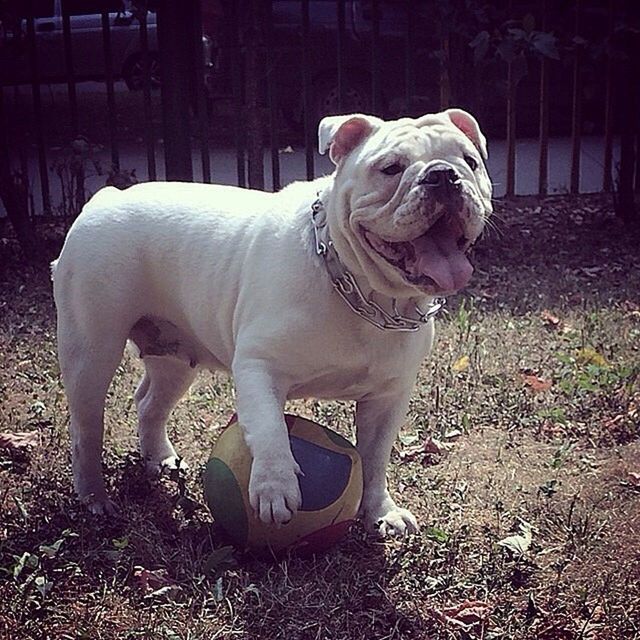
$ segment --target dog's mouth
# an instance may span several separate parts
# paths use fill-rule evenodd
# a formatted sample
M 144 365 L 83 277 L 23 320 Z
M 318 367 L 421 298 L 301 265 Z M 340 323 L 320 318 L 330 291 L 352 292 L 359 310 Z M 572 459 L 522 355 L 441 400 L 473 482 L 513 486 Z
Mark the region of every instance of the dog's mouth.
M 474 270 L 466 254 L 473 243 L 465 235 L 463 223 L 457 215 L 445 213 L 423 234 L 411 240 L 396 242 L 388 241 L 363 227 L 362 232 L 369 246 L 387 262 L 401 272 L 405 280 L 431 294 L 438 293 L 451 293 L 460 289 L 467 285 Z

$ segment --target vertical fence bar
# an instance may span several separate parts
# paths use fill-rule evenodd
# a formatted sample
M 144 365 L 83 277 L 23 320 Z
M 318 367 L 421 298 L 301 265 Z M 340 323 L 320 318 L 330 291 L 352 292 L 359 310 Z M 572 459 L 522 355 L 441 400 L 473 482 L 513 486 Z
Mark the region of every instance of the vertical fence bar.
M 581 54 L 580 45 L 576 44 L 574 56 L 572 76 L 573 80 L 572 113 L 571 142 L 571 163 L 570 186 L 570 193 L 575 194 L 579 193 L 580 167 L 581 139 L 581 116 L 582 108 L 581 101 Z M 578 38 L 581 30 L 580 17 L 581 19 L 581 0 L 575 0 L 575 36 Z
M 148 179 L 154 182 L 157 177 L 153 123 L 152 107 L 151 100 L 151 70 L 148 41 L 148 24 L 147 26 L 148 13 L 145 9 L 141 9 L 139 14 L 140 32 L 140 43 L 142 54 L 143 80 L 142 92 L 143 96 L 144 130 L 144 135 L 147 159 Z
M 193 29 L 192 37 L 196 39 L 194 49 L 196 58 L 194 62 L 195 66 L 195 86 L 198 126 L 201 140 L 200 145 L 203 182 L 207 183 L 211 183 L 211 172 L 209 146 L 209 133 L 208 110 L 204 72 L 204 57 L 202 11 L 201 2 L 198 0 L 195 3 Z
M 609 51 L 607 55 L 605 74 L 605 104 L 604 139 L 603 170 L 603 190 L 606 192 L 611 192 L 613 187 L 612 179 L 613 137 L 613 116 L 614 68 L 612 56 Z M 614 8 L 615 0 L 609 0 L 608 7 L 608 39 L 610 44 L 613 36 L 614 22 Z
M 116 124 L 115 99 L 113 74 L 112 49 L 109 12 L 105 11 L 101 15 L 105 69 L 105 78 L 107 90 L 108 125 L 110 138 L 111 152 L 111 162 L 113 167 L 116 172 L 119 168 L 119 155 L 117 139 Z
M 51 205 L 49 181 L 43 126 L 43 120 L 38 63 L 36 39 L 35 35 L 34 2 L 29 2 L 28 6 L 29 14 L 27 21 L 27 32 L 32 96 L 35 120 L 34 124 L 37 148 L 43 209 L 43 213 L 51 214 Z
M 33 194 L 30 185 L 30 180 L 29 163 L 26 150 L 26 137 L 23 130 L 18 123 L 13 123 L 12 132 L 14 135 L 14 148 L 17 148 L 19 154 L 21 177 L 28 194 L 28 204 L 29 214 L 31 218 L 36 214 Z M 19 97 L 20 93 L 18 84 L 13 86 L 13 106 L 15 111 L 20 101 Z M 0 127 L 5 127 L 5 133 L 8 132 L 8 121 L 4 120 L 0 120 Z M 17 135 L 15 129 L 17 124 Z
M 78 133 L 78 119 L 77 98 L 73 59 L 70 19 L 70 15 L 66 7 L 67 2 L 62 1 L 62 8 L 63 40 L 65 59 L 65 66 L 68 96 L 70 108 L 70 115 L 72 135 L 75 137 Z
M 12 147 L 9 137 L 9 128 L 5 117 L 4 82 L 0 72 L 0 196 L 5 206 L 7 216 L 11 222 L 15 233 L 23 250 L 28 258 L 34 257 L 34 236 L 32 228 L 33 217 L 29 215 L 28 183 L 26 179 L 27 174 L 23 172 L 19 183 L 16 176 L 12 176 L 10 151 Z
M 188 46 L 192 42 L 194 3 L 178 3 L 173 0 L 160 0 L 157 6 L 157 28 L 160 57 L 162 113 L 166 180 L 193 181 L 190 110 L 193 103 L 193 47 Z
M 635 142 L 635 168 L 634 185 L 634 189 L 636 192 L 640 191 L 640 132 L 637 128 L 637 124 L 636 123 Z M 640 98 L 637 91 L 636 104 L 640 104 Z
M 235 137 L 237 182 L 239 187 L 246 187 L 245 145 L 243 119 L 244 108 L 244 66 L 245 54 L 240 29 L 243 22 L 239 13 L 241 9 L 238 2 L 232 2 L 230 6 L 232 27 L 232 38 L 231 47 L 235 52 L 232 70 L 232 82 L 235 111 Z
M 549 84 L 548 79 L 549 67 L 548 69 L 549 61 L 546 56 L 542 56 L 540 64 L 540 71 L 539 122 L 539 169 L 538 194 L 542 196 L 547 195 L 548 191 L 548 149 L 549 127 Z M 547 0 L 542 0 L 542 8 L 541 6 L 542 19 L 541 23 L 543 32 L 546 32 L 548 20 L 547 5 Z
M 259 56 L 262 33 L 262 4 L 260 0 L 248 0 L 244 3 L 246 10 L 246 21 L 249 30 L 245 39 L 245 87 L 247 168 L 249 188 L 264 190 L 264 166 L 263 125 L 261 114 L 259 80 L 262 76 L 262 61 Z
M 513 61 L 507 62 L 507 103 L 506 107 L 507 111 L 507 129 L 506 133 L 507 137 L 507 164 L 506 187 L 506 197 L 513 197 L 515 193 L 516 146 L 516 86 Z M 507 5 L 507 19 L 512 19 L 513 15 L 513 0 L 508 0 Z
M 514 77 L 514 66 L 512 62 L 508 62 L 507 67 L 507 164 L 506 187 L 506 197 L 513 197 L 515 194 L 516 145 L 516 85 Z
M 65 70 L 70 108 L 72 136 L 75 139 L 78 135 L 78 122 L 77 99 L 73 64 L 72 41 L 71 32 L 70 15 L 65 6 L 66 2 L 62 1 L 63 41 L 65 60 Z M 72 206 L 71 212 L 74 217 L 79 213 L 86 200 L 85 187 L 85 172 L 83 163 L 79 163 L 74 170 L 75 193 L 68 195 Z M 69 212 L 65 209 L 64 213 L 65 221 Z
M 345 0 L 337 0 L 337 23 L 338 27 L 336 45 L 337 43 L 337 72 L 338 94 L 338 112 L 342 113 L 345 108 L 345 88 L 344 65 L 344 54 L 345 26 L 346 22 L 345 17 Z
M 406 19 L 407 23 L 404 60 L 405 82 L 405 105 L 406 113 L 408 116 L 415 91 L 415 79 L 413 71 L 414 41 L 414 30 L 413 25 L 415 18 L 413 4 L 412 0 L 406 0 Z
M 312 127 L 312 109 L 313 105 L 311 93 L 311 77 L 309 56 L 310 38 L 310 29 L 309 0 L 302 0 L 302 68 L 303 90 L 304 122 L 305 155 L 306 165 L 306 175 L 308 180 L 314 179 L 314 165 Z
M 266 47 L 267 79 L 267 84 L 269 115 L 270 142 L 272 184 L 273 191 L 279 191 L 281 187 L 278 128 L 279 124 L 278 111 L 277 76 L 277 71 L 275 61 L 273 26 L 274 19 L 273 14 L 273 3 L 269 1 L 266 10 L 266 27 L 265 31 Z
M 380 7 L 379 0 L 371 0 L 372 21 L 371 44 L 371 82 L 372 104 L 372 110 L 373 114 L 380 115 L 380 56 L 379 52 L 380 32 Z
M 440 72 L 439 77 L 440 101 L 440 105 L 441 111 L 451 106 L 451 94 L 450 61 L 450 35 L 448 31 L 441 35 L 441 57 L 439 63 L 439 68 Z M 441 26 L 443 29 L 447 27 Z

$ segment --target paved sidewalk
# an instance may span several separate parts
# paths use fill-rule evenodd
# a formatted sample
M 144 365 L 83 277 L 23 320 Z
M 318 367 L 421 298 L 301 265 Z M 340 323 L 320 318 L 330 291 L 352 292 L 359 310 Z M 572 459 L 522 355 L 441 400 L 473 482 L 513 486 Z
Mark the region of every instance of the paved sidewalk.
M 103 129 L 106 121 L 106 95 L 102 83 L 78 83 L 79 110 L 83 127 L 91 129 L 91 138 L 109 137 Z M 584 136 L 582 140 L 580 192 L 600 192 L 603 182 L 603 138 L 599 136 Z M 517 144 L 516 177 L 516 194 L 529 195 L 537 193 L 538 177 L 538 142 L 532 139 L 521 139 Z M 549 153 L 549 194 L 567 193 L 570 182 L 571 140 L 567 137 L 550 140 Z M 49 130 L 58 132 L 57 139 L 66 130 L 63 125 L 69 121 L 66 85 L 50 85 L 43 89 L 43 113 L 47 115 Z M 132 133 L 143 127 L 141 95 L 127 91 L 122 83 L 117 83 L 116 100 L 121 128 L 133 140 Z M 231 145 L 211 150 L 210 158 L 213 181 L 222 184 L 237 184 L 235 149 Z M 281 144 L 288 150 L 280 153 L 281 185 L 306 178 L 305 157 L 304 148 L 297 147 L 291 151 L 284 133 Z M 120 166 L 126 170 L 135 169 L 139 180 L 148 180 L 146 150 L 140 137 L 138 142 L 119 142 Z M 504 194 L 506 186 L 506 144 L 504 140 L 489 140 L 489 171 L 495 186 L 494 194 L 497 198 Z M 29 149 L 27 161 L 35 211 L 42 211 L 37 155 L 34 146 Z M 48 150 L 47 160 L 52 204 L 55 209 L 60 207 L 62 191 L 59 178 L 51 168 L 60 154 L 59 146 Z M 30 99 L 29 87 L 21 87 L 18 102 L 13 98 L 7 102 L 7 108 L 13 109 L 11 117 L 29 117 Z M 327 157 L 314 153 L 315 176 L 326 174 L 333 169 Z M 86 192 L 93 193 L 104 185 L 105 176 L 89 175 L 91 168 L 87 168 Z M 162 144 L 156 144 L 156 162 L 159 180 L 164 178 L 164 156 Z M 194 144 L 193 161 L 195 180 L 202 180 L 200 150 Z M 265 150 L 265 188 L 272 189 L 270 152 Z M 159 95 L 153 93 L 154 119 L 159 117 Z M 99 154 L 104 167 L 110 165 L 109 148 Z M 617 144 L 614 150 L 614 168 L 618 153 Z M 0 216 L 6 215 L 0 202 Z M 29 126 L 29 119 L 22 126 Z

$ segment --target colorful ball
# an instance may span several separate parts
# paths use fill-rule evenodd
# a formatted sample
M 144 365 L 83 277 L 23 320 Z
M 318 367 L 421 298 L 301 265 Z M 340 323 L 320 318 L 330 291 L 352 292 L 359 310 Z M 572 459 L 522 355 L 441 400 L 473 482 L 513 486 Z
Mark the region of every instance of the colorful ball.
M 263 523 L 255 514 L 249 502 L 248 489 L 252 457 L 244 439 L 243 432 L 235 415 L 218 439 L 206 466 L 203 478 L 205 497 L 214 518 L 238 547 L 277 554 L 286 550 L 301 553 L 316 553 L 329 548 L 346 534 L 354 520 L 360 505 L 363 487 L 362 464 L 359 454 L 350 442 L 330 429 L 298 416 L 285 415 L 292 452 L 302 471 L 298 477 L 302 498 L 301 508 L 294 514 L 290 522 L 279 527 Z

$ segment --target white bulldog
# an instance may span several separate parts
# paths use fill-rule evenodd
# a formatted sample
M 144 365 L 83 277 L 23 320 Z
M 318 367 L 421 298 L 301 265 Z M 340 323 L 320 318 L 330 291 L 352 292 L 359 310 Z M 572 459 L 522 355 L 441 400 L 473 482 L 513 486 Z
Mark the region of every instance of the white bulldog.
M 135 343 L 144 359 L 145 373 L 136 392 L 141 454 L 152 471 L 177 466 L 179 459 L 165 431 L 168 415 L 201 368 L 231 371 L 235 384 L 238 416 L 253 457 L 249 490 L 251 504 L 262 521 L 285 524 L 300 506 L 299 467 L 291 452 L 282 410 L 287 399 L 305 397 L 356 400 L 357 446 L 364 461 L 364 490 L 360 514 L 366 525 L 384 534 L 403 535 L 419 528 L 412 513 L 397 506 L 387 490 L 386 471 L 394 439 L 405 418 L 417 371 L 433 340 L 433 315 L 438 306 L 437 297 L 457 291 L 468 282 L 473 269 L 465 253 L 480 234 L 491 209 L 491 184 L 485 169 L 486 143 L 475 119 L 464 111 L 452 109 L 439 114 L 387 122 L 365 115 L 327 117 L 319 125 L 320 151 L 328 150 L 337 170 L 332 175 L 306 183 L 296 183 L 275 194 L 232 187 L 182 183 L 145 183 L 122 191 L 105 187 L 89 201 L 71 228 L 59 258 L 53 265 L 60 365 L 70 408 L 74 485 L 79 496 L 94 514 L 114 511 L 105 491 L 101 467 L 104 398 L 128 339 Z

